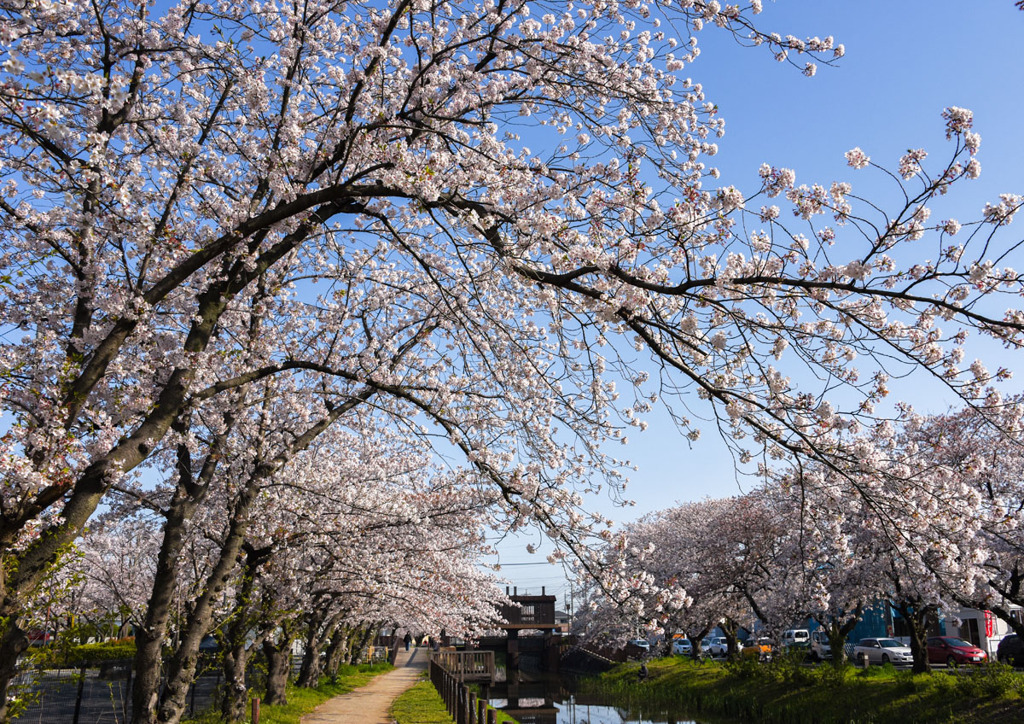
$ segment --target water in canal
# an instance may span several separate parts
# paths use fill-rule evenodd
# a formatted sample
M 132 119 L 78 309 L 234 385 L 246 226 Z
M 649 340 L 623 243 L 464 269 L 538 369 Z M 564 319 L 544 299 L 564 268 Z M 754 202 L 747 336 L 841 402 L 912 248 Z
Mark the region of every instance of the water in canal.
M 713 724 L 727 724 L 736 720 L 697 718 L 684 712 L 670 712 L 646 709 L 635 704 L 628 705 L 610 700 L 607 695 L 579 692 L 576 679 L 568 676 L 559 677 L 550 675 L 531 674 L 513 673 L 511 682 L 502 682 L 492 685 L 485 694 L 491 705 L 506 712 L 522 724 Z

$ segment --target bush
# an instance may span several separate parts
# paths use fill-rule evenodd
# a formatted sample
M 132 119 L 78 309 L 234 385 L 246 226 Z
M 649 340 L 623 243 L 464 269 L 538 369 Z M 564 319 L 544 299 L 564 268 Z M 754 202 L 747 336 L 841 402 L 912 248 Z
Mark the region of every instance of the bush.
M 136 652 L 135 639 L 131 637 L 122 639 L 98 643 L 71 646 L 67 648 L 55 647 L 39 650 L 37 662 L 44 667 L 77 667 L 133 658 Z
M 959 694 L 966 697 L 987 698 L 1004 697 L 1013 694 L 1024 697 L 1024 679 L 1016 674 L 1011 666 L 995 662 L 988 662 L 973 669 L 960 672 L 956 677 L 956 689 Z
M 740 657 L 726 661 L 723 666 L 729 673 L 739 678 L 748 679 L 753 679 L 763 676 L 763 666 L 755 657 L 746 657 L 740 656 Z

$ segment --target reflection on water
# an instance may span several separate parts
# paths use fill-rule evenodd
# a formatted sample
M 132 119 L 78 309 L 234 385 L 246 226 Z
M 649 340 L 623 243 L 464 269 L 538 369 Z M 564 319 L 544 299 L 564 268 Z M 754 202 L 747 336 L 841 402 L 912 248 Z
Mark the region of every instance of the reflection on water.
M 576 682 L 570 678 L 544 677 L 528 678 L 516 671 L 511 680 L 490 686 L 484 693 L 491 706 L 503 710 L 522 724 L 706 724 L 706 719 L 695 719 L 680 712 L 637 711 L 635 706 L 631 708 L 619 706 L 605 696 L 588 693 L 582 694 L 577 691 Z
M 576 702 L 574 697 L 570 697 L 569 701 L 556 703 L 557 712 L 556 717 L 552 720 L 558 724 L 692 724 L 699 724 L 696 720 L 670 717 L 667 713 L 657 714 L 631 714 L 625 710 L 614 707 L 580 703 Z

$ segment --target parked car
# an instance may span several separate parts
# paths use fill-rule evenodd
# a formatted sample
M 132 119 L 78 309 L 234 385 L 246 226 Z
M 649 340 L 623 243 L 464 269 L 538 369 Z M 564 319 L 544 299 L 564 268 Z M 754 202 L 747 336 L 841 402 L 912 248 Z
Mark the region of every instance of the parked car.
M 645 639 L 639 638 L 628 640 L 627 645 L 635 647 L 641 649 L 645 652 L 648 652 L 650 650 L 650 646 L 649 642 Z
M 818 661 L 829 660 L 833 657 L 830 643 L 827 633 L 821 629 L 817 629 L 811 634 L 810 645 L 810 655 L 813 660 Z
M 1014 666 L 1024 666 L 1024 641 L 1016 634 L 1009 634 L 1002 639 L 997 647 L 996 657 L 999 662 L 1005 663 Z
M 869 663 L 876 664 L 891 663 L 895 665 L 913 663 L 911 649 L 895 639 L 889 638 L 864 638 L 854 648 L 854 658 L 857 659 L 861 653 L 866 653 Z
M 672 654 L 689 656 L 692 655 L 693 649 L 692 643 L 686 638 L 678 638 L 673 641 L 672 648 Z
M 781 643 L 782 648 L 787 651 L 794 649 L 809 649 L 810 643 L 810 632 L 806 629 L 792 629 L 784 631 L 782 636 Z
M 757 639 L 751 638 L 745 642 L 741 651 L 741 655 L 745 658 L 751 658 L 755 657 L 760 661 L 771 661 L 774 652 L 773 645 L 770 639 L 761 637 Z
M 988 658 L 986 652 L 967 641 L 953 637 L 929 637 L 926 642 L 928 660 L 932 663 L 943 663 L 950 667 L 954 667 L 961 664 L 976 663 L 984 663 Z
M 726 637 L 707 637 L 701 644 L 703 650 L 711 656 L 725 657 L 728 653 L 728 645 Z

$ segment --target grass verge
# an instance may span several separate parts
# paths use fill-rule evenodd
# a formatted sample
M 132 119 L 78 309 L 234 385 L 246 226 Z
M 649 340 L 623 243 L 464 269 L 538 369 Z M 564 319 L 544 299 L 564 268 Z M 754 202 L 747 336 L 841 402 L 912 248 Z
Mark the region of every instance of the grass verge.
M 772 724 L 837 724 L 899 721 L 903 724 L 948 722 L 982 724 L 1015 721 L 1024 705 L 1024 675 L 1000 664 L 919 675 L 885 666 L 862 671 L 849 666 L 839 671 L 830 666 L 804 667 L 795 662 L 783 660 L 767 665 L 751 661 L 734 664 L 707 663 L 700 665 L 674 657 L 648 662 L 649 680 L 638 682 L 638 664 L 624 664 L 584 684 L 585 690 L 614 698 L 618 705 L 647 712 L 660 709 L 668 712 L 733 717 Z
M 332 680 L 325 678 L 317 688 L 300 688 L 289 684 L 287 688 L 287 705 L 262 705 L 260 715 L 260 724 L 299 724 L 300 718 L 328 699 L 347 693 L 368 683 L 373 677 L 392 670 L 394 666 L 384 663 L 340 666 L 336 679 Z M 217 724 L 221 722 L 219 712 L 206 712 L 205 714 L 185 720 L 182 724 Z
M 396 724 L 453 724 L 454 720 L 448 713 L 443 700 L 429 680 L 424 680 L 408 690 L 398 697 L 393 704 L 390 713 L 394 717 Z M 516 724 L 516 720 L 498 711 L 497 721 Z

